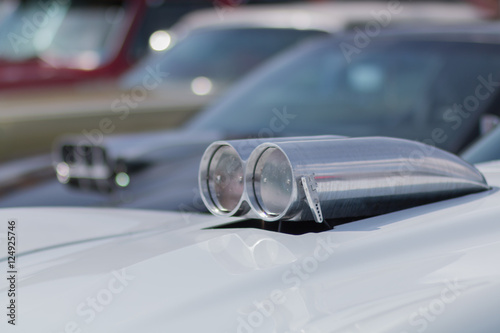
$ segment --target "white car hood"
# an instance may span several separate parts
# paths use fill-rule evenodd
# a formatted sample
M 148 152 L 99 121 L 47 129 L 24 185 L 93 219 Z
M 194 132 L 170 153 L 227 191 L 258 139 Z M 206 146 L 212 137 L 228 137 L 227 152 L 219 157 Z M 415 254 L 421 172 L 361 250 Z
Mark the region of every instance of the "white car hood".
M 1 332 L 327 332 L 494 332 L 500 327 L 500 318 L 497 314 L 500 303 L 500 194 L 495 187 L 489 191 L 341 225 L 331 231 L 297 236 L 249 228 L 207 229 L 231 221 L 204 215 L 96 209 L 0 209 L 0 233 L 7 233 L 7 219 L 17 218 L 18 253 L 25 253 L 17 258 L 18 273 L 16 326 L 9 325 L 4 313 L 0 324 Z M 499 164 L 482 166 L 490 185 L 500 185 Z M 0 298 L 5 305 L 9 287 L 5 278 L 0 283 Z M 2 258 L 6 252 L 5 234 L 1 241 Z M 7 271 L 5 259 L 0 264 L 1 270 Z

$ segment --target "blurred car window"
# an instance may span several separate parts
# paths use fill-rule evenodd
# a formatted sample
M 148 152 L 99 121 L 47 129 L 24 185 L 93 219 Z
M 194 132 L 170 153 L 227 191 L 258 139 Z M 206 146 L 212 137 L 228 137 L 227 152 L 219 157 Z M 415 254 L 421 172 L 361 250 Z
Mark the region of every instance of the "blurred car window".
M 210 110 L 192 122 L 191 129 L 216 129 L 232 133 L 255 133 L 268 125 L 271 112 L 274 108 L 286 108 L 287 112 L 295 116 L 296 121 L 290 121 L 283 133 L 297 134 L 310 132 L 319 133 L 332 133 L 355 136 L 388 134 L 392 136 L 421 140 L 432 137 L 432 129 L 441 128 L 450 139 L 442 144 L 444 149 L 454 149 L 451 145 L 460 133 L 453 128 L 454 123 L 448 120 L 453 115 L 450 110 L 455 103 L 461 103 L 469 95 L 474 94 L 480 76 L 487 78 L 492 75 L 497 82 L 500 72 L 500 44 L 478 44 L 473 47 L 468 43 L 389 39 L 385 41 L 373 41 L 370 47 L 362 50 L 350 63 L 346 60 L 338 44 L 331 40 L 319 43 L 312 47 L 304 47 L 302 52 L 296 52 L 280 63 L 275 63 L 251 77 Z
M 42 56 L 44 60 L 53 59 L 59 62 L 64 62 L 65 67 L 75 67 L 87 69 L 92 69 L 107 61 L 111 55 L 117 35 L 121 33 L 119 21 L 125 18 L 118 19 L 118 17 L 123 14 L 121 6 L 94 6 L 90 7 L 72 8 L 67 14 L 51 43 L 44 52 Z M 117 18 L 115 22 L 112 18 Z
M 159 68 L 160 72 L 168 72 L 168 80 L 187 80 L 202 76 L 219 81 L 226 82 L 232 81 L 261 62 L 289 46 L 309 36 L 326 35 L 325 31 L 284 29 L 271 28 L 216 28 L 212 29 L 201 29 L 193 32 L 163 53 L 153 55 L 144 63 L 132 70 L 124 78 L 123 83 L 130 87 L 141 83 L 147 72 L 147 67 Z
M 22 61 L 32 58 L 39 57 L 56 67 L 61 66 L 92 69 L 100 65 L 107 60 L 121 30 L 124 20 L 123 1 L 80 1 L 71 1 L 62 4 L 57 1 L 49 1 L 42 6 L 39 1 L 23 1 L 18 9 L 11 14 L 0 26 L 0 47 L 2 57 L 10 61 Z
M 42 24 L 32 22 L 32 18 L 40 15 L 41 9 L 37 1 L 24 1 L 20 3 L 18 8 L 10 13 L 0 24 L 0 57 L 10 61 L 22 61 L 36 57 L 38 53 L 46 49 L 54 37 L 69 8 L 69 2 L 62 4 L 54 0 L 48 4 L 49 8 L 53 8 L 49 20 L 46 15 Z

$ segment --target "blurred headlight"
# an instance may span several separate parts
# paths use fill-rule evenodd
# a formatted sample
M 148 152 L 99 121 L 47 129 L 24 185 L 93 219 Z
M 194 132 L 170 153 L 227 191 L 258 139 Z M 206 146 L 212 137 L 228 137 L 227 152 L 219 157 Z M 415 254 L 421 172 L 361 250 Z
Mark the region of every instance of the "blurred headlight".
M 150 37 L 149 40 L 149 44 L 151 48 L 155 51 L 163 51 L 167 49 L 171 45 L 172 39 L 170 34 L 166 31 L 162 30 L 157 30 L 159 31 L 155 31 Z

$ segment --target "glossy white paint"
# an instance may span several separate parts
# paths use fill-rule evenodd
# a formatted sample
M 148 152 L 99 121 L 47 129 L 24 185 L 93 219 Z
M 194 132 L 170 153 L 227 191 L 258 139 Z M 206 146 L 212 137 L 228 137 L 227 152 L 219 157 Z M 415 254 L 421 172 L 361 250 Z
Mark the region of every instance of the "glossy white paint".
M 0 233 L 6 232 L 6 220 L 13 217 L 18 219 L 19 252 L 31 252 L 19 257 L 18 326 L 6 325 L 5 313 L 1 313 L 0 332 L 331 332 L 494 332 L 500 327 L 500 318 L 497 314 L 500 304 L 500 194 L 496 186 L 500 186 L 500 162 L 480 166 L 493 190 L 342 225 L 329 232 L 294 236 L 254 229 L 203 229 L 229 221 L 219 217 L 125 210 L 81 209 L 9 209 L 0 211 Z M 5 303 L 7 283 L 4 278 L 0 282 L 0 302 Z M 1 251 L 5 252 L 5 239 L 1 238 Z M 0 265 L 5 271 L 5 260 Z

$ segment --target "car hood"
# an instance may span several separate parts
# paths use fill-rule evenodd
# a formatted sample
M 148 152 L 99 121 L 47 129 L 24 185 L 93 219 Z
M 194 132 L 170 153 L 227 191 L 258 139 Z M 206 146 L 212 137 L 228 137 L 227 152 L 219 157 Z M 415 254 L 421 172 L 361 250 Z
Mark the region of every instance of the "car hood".
M 493 190 L 341 225 L 328 232 L 291 235 L 251 228 L 211 228 L 235 221 L 206 215 L 98 209 L 0 209 L 0 215 L 5 233 L 8 219 L 16 219 L 18 243 L 17 328 L 23 332 L 169 332 L 173 331 L 194 332 L 365 332 L 462 331 L 491 332 L 500 325 L 496 310 L 500 304 L 500 268 L 496 264 L 500 255 L 499 192 L 495 186 L 500 185 L 500 163 L 483 167 Z M 3 278 L 0 283 L 1 298 L 7 299 L 8 282 Z

